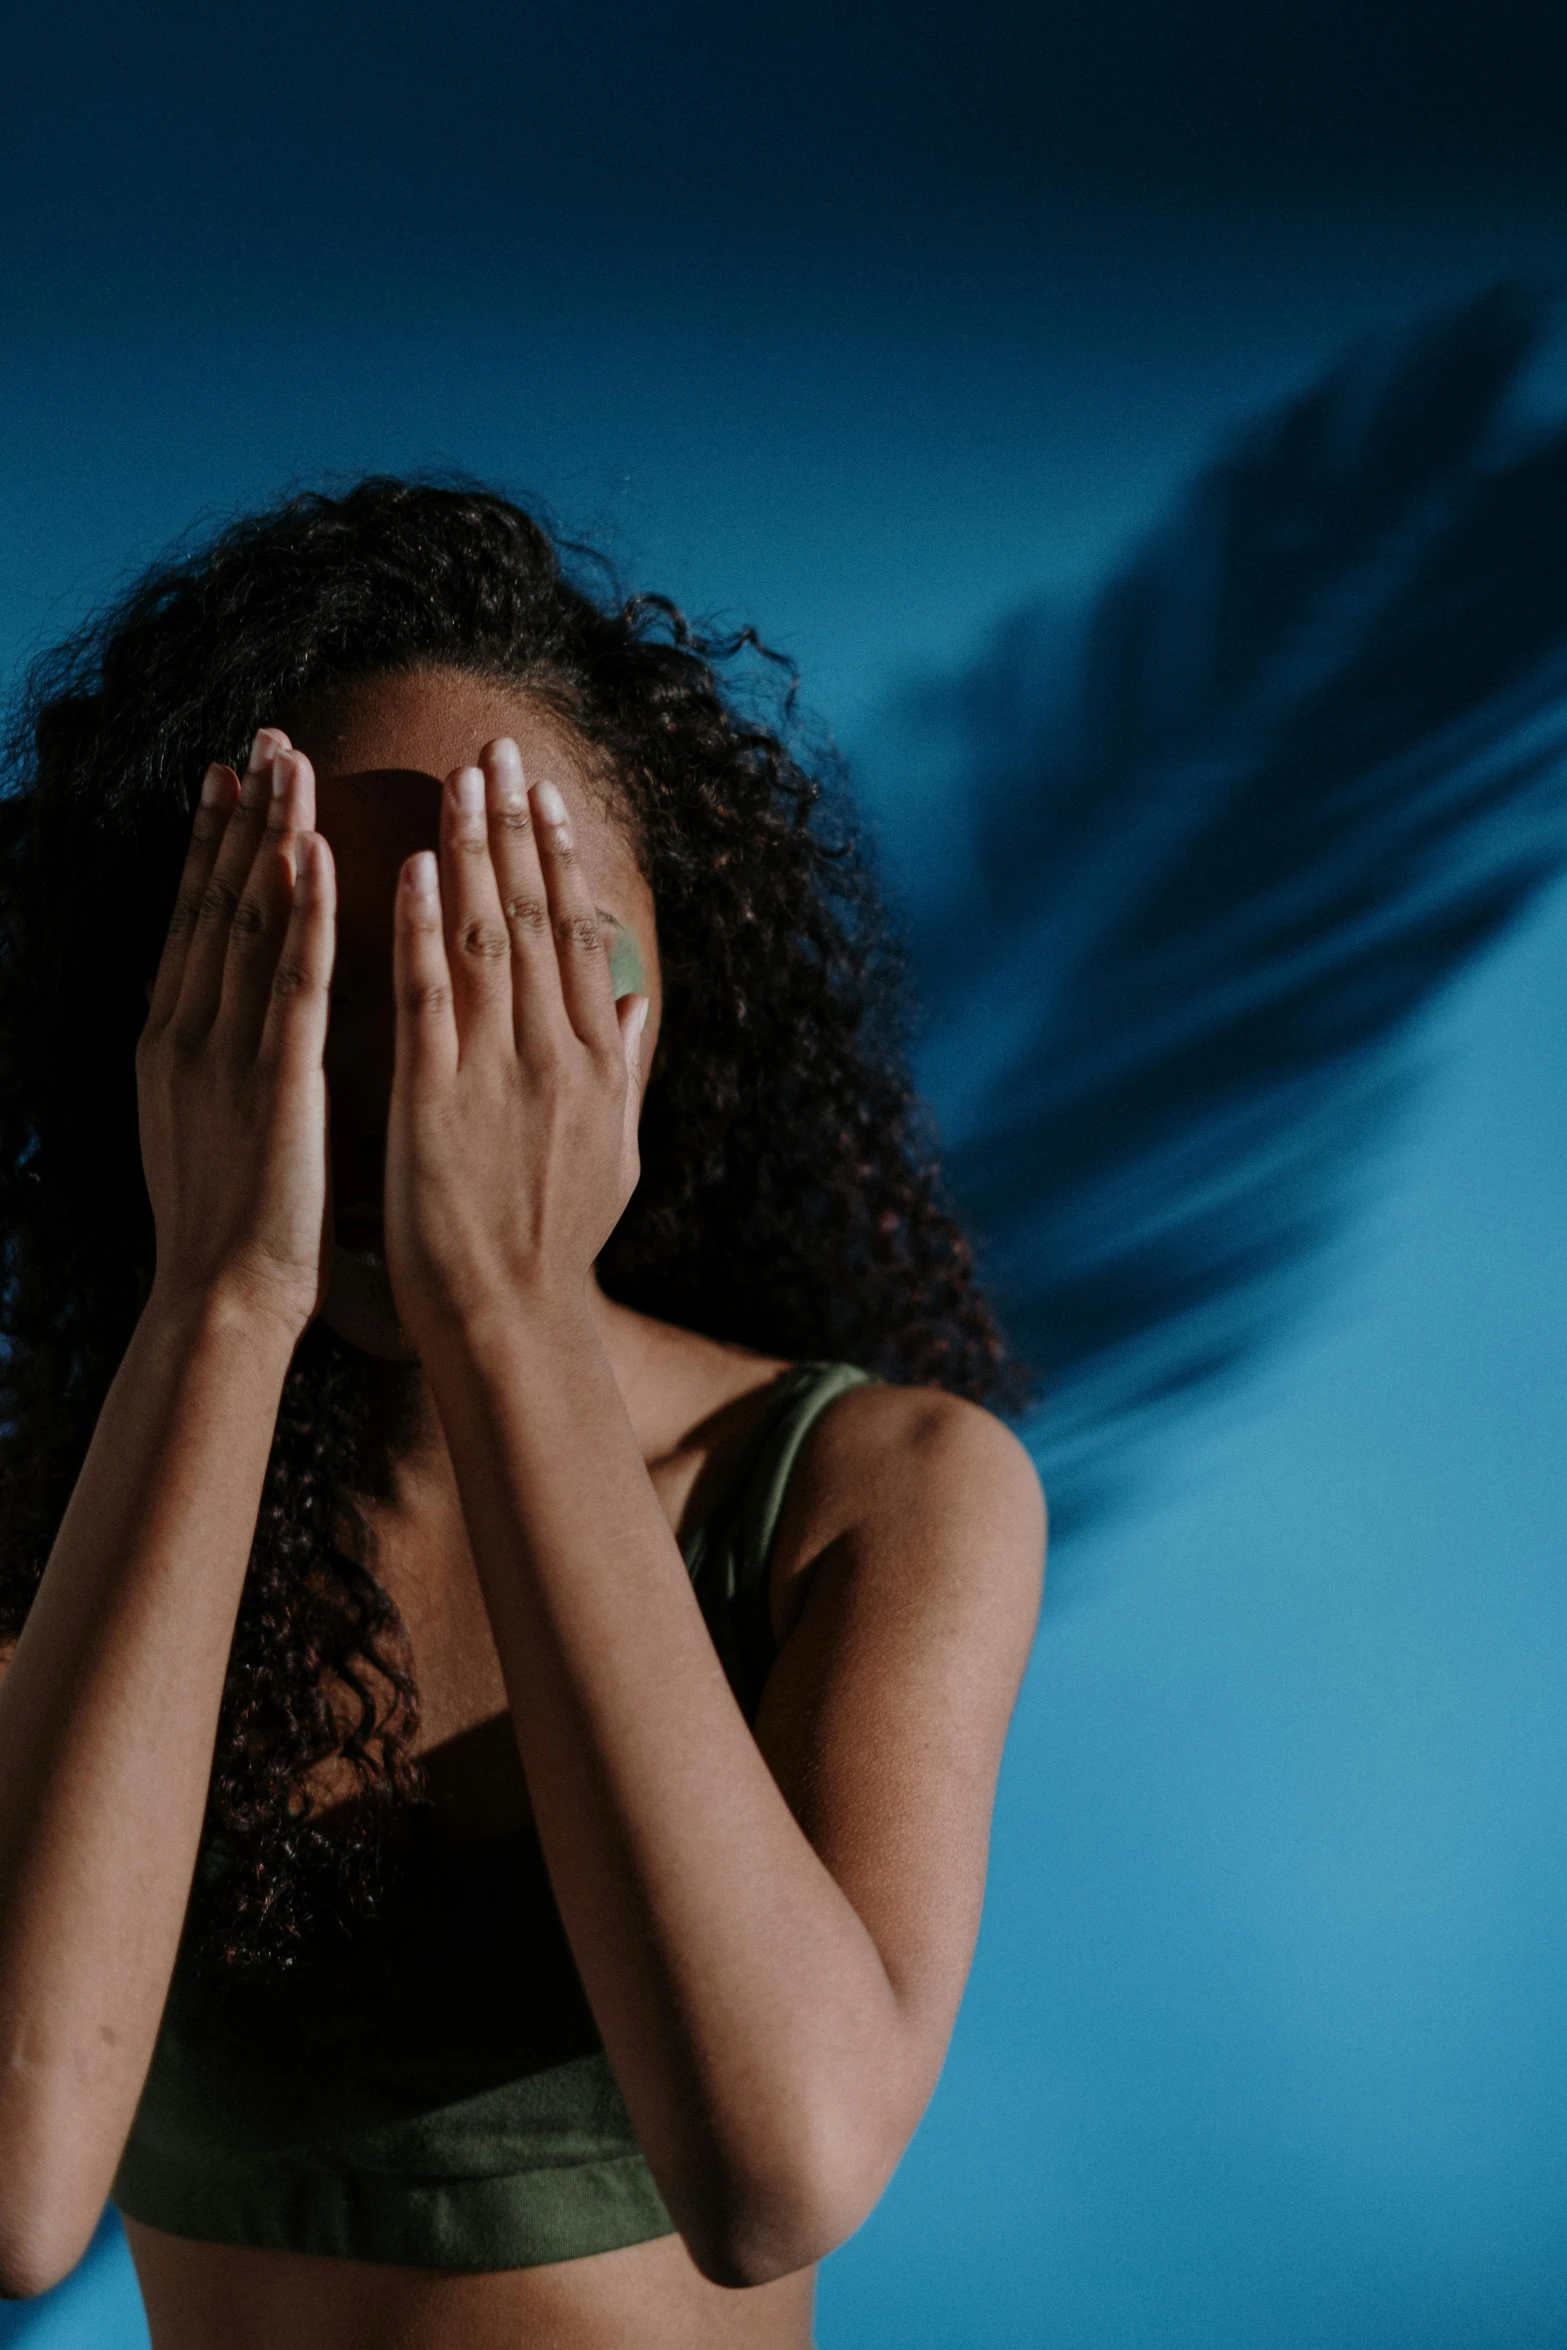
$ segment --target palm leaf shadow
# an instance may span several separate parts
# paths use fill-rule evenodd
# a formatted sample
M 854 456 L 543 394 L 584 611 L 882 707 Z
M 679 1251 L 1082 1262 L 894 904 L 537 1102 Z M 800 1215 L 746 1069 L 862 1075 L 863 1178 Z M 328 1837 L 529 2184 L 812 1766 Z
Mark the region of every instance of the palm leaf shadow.
M 914 696 L 902 723 L 945 745 L 973 827 L 974 870 L 916 922 L 913 961 L 930 1019 L 922 1075 L 946 1134 L 949 1182 L 976 1229 L 1010 1329 L 1043 1378 L 1036 1438 L 1059 1532 L 1082 1525 L 1121 1493 L 1144 1441 L 1176 1405 L 1241 1367 L 1299 1303 L 1353 1194 L 1353 1175 L 1403 1089 L 1409 1023 L 1540 892 L 1567 852 L 1567 428 L 1523 433 L 1506 407 L 1542 327 L 1541 304 L 1503 288 L 1382 355 L 1348 364 L 1239 439 L 1082 618 L 1016 613 L 970 669 Z

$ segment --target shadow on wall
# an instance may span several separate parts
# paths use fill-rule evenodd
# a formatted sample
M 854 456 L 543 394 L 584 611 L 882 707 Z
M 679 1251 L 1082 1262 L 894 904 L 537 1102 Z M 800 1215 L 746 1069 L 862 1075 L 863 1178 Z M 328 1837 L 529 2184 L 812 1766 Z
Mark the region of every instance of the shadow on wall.
M 1084 616 L 1026 609 L 1003 624 L 976 666 L 911 694 L 901 727 L 945 742 L 952 798 L 970 811 L 971 868 L 921 895 L 913 951 L 930 1022 L 921 1076 L 942 1120 L 951 1184 L 980 1235 L 1011 1331 L 1044 1376 L 1035 1436 L 1059 1538 L 1112 1503 L 1143 1438 L 1196 1391 L 1237 1370 L 1298 1302 L 1351 1195 L 1356 1171 L 1408 1083 L 1410 1022 L 1535 897 L 1567 851 L 1567 428 L 1524 433 L 1508 403 L 1541 332 L 1540 304 L 1501 288 L 1388 351 L 1354 360 L 1243 435 Z

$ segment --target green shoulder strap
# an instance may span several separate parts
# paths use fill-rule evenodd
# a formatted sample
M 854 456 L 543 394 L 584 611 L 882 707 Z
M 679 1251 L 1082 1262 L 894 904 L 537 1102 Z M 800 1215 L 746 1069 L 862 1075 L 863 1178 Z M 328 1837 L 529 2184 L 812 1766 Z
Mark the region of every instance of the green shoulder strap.
M 800 1363 L 780 1375 L 729 1499 L 689 1559 L 695 1587 L 728 1677 L 747 1719 L 752 1721 L 776 1653 L 769 1602 L 771 1553 L 789 1482 L 805 1439 L 823 1412 L 847 1390 L 871 1382 L 872 1374 L 848 1363 Z

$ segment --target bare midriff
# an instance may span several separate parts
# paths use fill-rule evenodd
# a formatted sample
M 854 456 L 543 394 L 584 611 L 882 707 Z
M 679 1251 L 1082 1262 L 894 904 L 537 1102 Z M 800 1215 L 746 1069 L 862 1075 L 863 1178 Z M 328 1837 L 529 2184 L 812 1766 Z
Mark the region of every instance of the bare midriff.
M 737 2292 L 711 2283 L 695 2268 L 679 2236 L 544 2267 L 470 2276 L 189 2242 L 127 2220 L 126 2230 L 145 2302 L 153 2350 L 810 2350 L 815 2269 Z

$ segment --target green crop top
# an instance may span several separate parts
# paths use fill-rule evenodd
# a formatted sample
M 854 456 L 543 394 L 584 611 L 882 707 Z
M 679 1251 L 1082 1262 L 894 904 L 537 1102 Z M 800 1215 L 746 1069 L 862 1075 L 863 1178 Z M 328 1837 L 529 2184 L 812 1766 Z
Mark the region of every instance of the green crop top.
M 183 2238 L 451 2271 L 539 2266 L 668 2235 L 674 2228 L 640 2150 L 573 1961 L 533 1828 L 476 1843 L 426 1846 L 406 1870 L 394 1918 L 333 1977 L 313 1978 L 309 2005 L 281 2007 L 195 1974 L 181 1957 L 112 2199 L 126 2215 Z M 768 1556 L 790 1474 L 806 1432 L 834 1399 L 868 1376 L 849 1364 L 798 1364 L 780 1376 L 727 1496 L 683 1539 L 682 1550 L 731 1687 L 751 1721 L 774 1653 L 768 1599 Z

